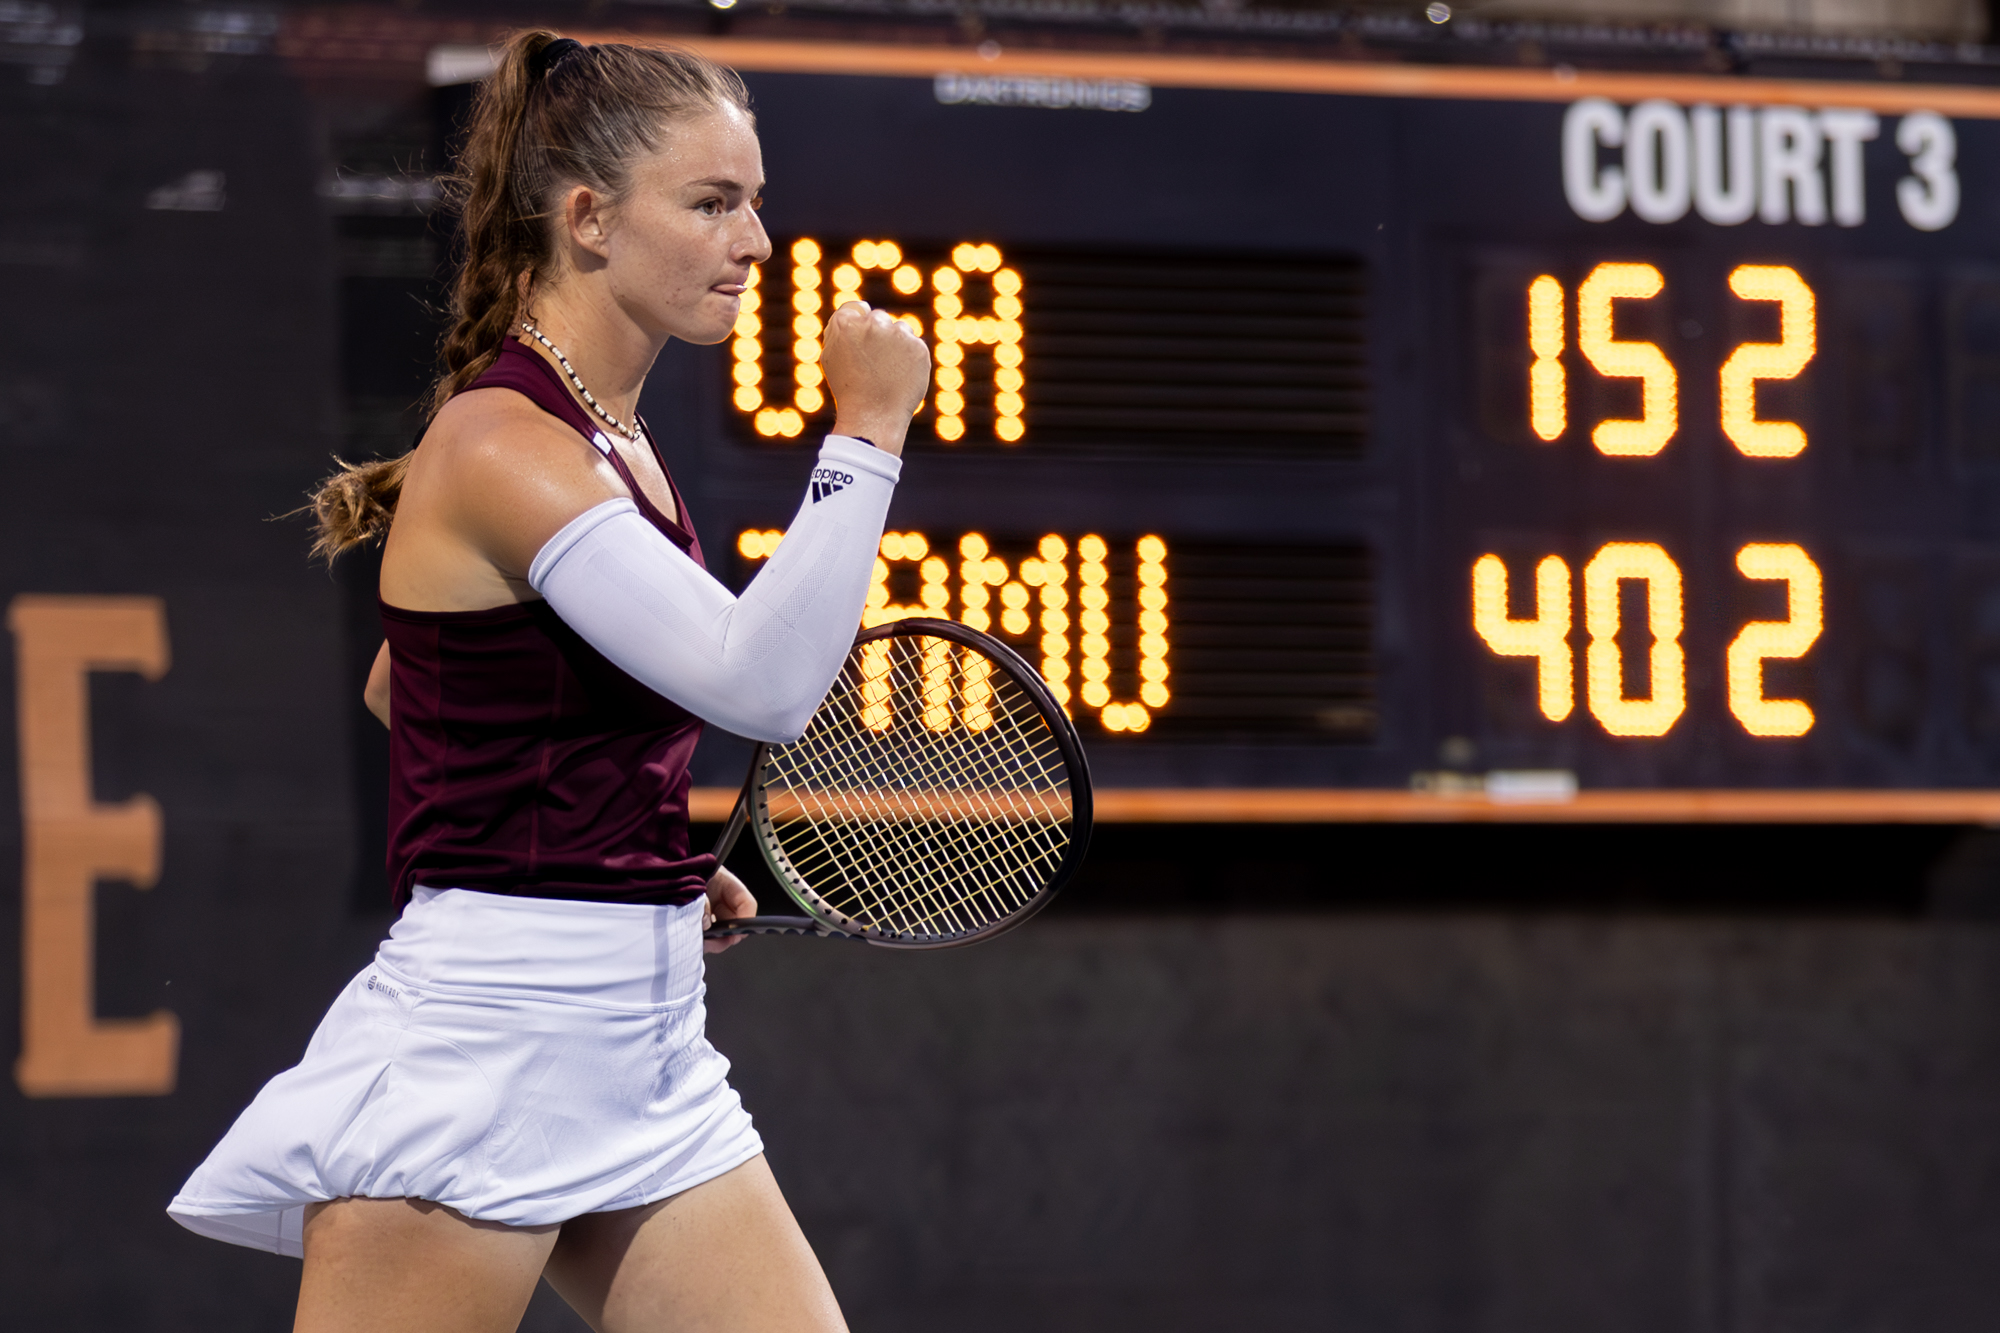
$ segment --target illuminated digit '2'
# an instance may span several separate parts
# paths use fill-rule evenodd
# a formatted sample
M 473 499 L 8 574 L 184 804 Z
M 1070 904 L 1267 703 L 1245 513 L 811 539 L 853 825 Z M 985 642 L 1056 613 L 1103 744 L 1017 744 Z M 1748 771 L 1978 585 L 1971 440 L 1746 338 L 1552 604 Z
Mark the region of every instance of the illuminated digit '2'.
M 1768 659 L 1794 659 L 1804 656 L 1822 630 L 1822 583 L 1819 569 L 1800 546 L 1788 544 L 1748 544 L 1739 550 L 1736 562 L 1740 573 L 1753 580 L 1783 581 L 1787 587 L 1788 614 L 1785 621 L 1754 621 L 1747 624 L 1727 649 L 1728 698 L 1731 711 L 1751 735 L 1798 737 L 1811 729 L 1815 717 L 1804 701 L 1766 698 L 1763 689 L 1763 662 Z
M 1754 457 L 1790 458 L 1807 448 L 1806 432 L 1794 422 L 1762 421 L 1756 417 L 1755 384 L 1758 379 L 1787 380 L 1797 376 L 1814 357 L 1816 345 L 1814 294 L 1794 270 L 1787 267 L 1743 265 L 1731 272 L 1730 289 L 1744 300 L 1777 302 L 1780 307 L 1780 341 L 1776 343 L 1744 343 L 1736 348 L 1720 371 L 1721 417 L 1723 430 L 1742 453 Z

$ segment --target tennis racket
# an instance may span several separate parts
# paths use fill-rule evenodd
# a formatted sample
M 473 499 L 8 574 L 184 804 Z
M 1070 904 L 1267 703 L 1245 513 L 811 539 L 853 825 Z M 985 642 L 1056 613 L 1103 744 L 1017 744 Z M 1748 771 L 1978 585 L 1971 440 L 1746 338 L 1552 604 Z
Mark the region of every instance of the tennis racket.
M 851 938 L 892 948 L 931 949 L 974 943 L 1015 927 L 1046 905 L 1074 873 L 1086 850 L 1092 820 L 1089 776 L 1075 730 L 1041 677 L 1015 652 L 989 636 L 954 622 L 910 618 L 861 632 L 829 693 L 798 740 L 758 746 L 745 787 L 714 851 L 724 859 L 747 828 L 773 874 L 806 916 L 740 918 L 715 922 L 706 935 L 785 934 Z

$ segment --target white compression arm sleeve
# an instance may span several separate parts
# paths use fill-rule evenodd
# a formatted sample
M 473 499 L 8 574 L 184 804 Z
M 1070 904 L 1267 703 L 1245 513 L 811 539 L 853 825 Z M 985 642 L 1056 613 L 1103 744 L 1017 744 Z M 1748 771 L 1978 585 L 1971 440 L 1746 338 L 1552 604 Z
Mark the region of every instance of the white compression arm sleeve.
M 660 694 L 727 730 L 758 740 L 789 741 L 801 734 L 835 678 L 857 631 L 901 461 L 862 441 L 830 435 L 812 473 L 811 486 L 781 545 L 738 598 L 647 521 L 630 499 L 608 500 L 574 519 L 549 541 L 533 561 L 527 578 L 562 620 L 613 663 Z

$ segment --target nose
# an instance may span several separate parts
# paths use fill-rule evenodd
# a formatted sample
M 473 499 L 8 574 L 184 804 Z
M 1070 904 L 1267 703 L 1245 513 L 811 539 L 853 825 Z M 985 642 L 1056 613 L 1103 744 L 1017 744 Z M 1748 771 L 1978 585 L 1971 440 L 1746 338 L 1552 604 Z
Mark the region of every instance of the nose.
M 760 264 L 768 260 L 772 252 L 772 244 L 759 215 L 754 211 L 746 210 L 748 225 L 745 235 L 739 239 L 737 255 L 739 259 L 749 263 Z

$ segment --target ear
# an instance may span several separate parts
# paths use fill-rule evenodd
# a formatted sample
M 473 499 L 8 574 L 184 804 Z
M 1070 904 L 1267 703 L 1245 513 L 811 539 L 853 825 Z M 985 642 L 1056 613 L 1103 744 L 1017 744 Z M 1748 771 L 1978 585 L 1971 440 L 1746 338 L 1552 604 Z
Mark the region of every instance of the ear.
M 604 199 L 586 185 L 575 185 L 562 197 L 561 218 L 564 231 L 572 244 L 600 259 L 608 257 L 608 220 Z

